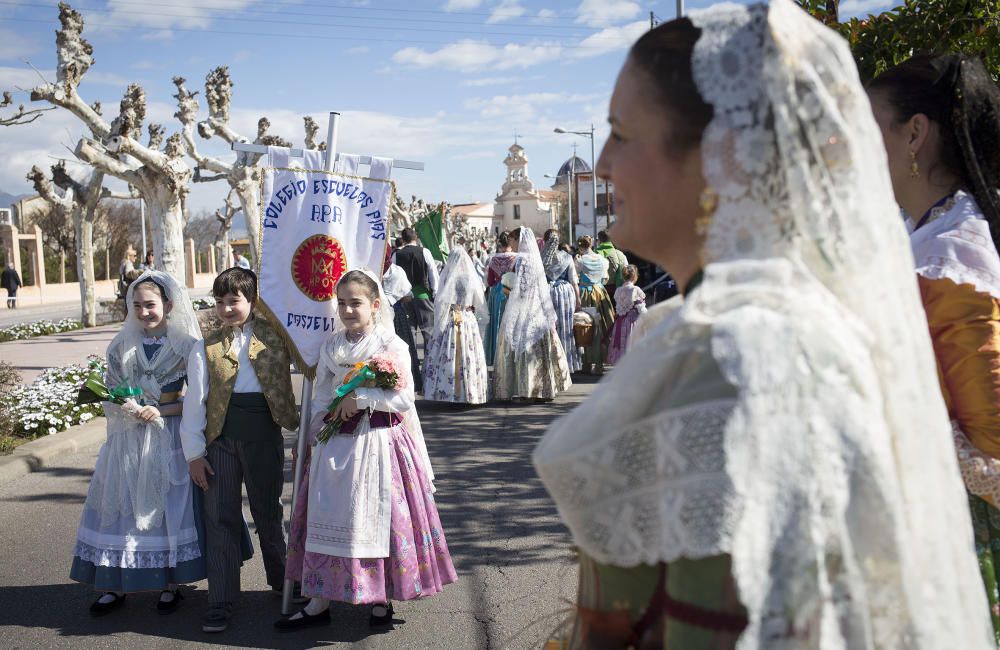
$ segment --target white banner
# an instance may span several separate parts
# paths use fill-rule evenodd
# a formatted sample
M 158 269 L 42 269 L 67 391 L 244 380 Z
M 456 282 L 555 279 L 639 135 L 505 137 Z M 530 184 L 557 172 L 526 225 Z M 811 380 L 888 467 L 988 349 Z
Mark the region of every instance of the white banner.
M 388 244 L 387 220 L 394 193 L 394 184 L 388 180 L 392 161 L 373 160 L 371 174 L 379 178 L 357 177 L 357 156 L 340 155 L 334 172 L 316 171 L 323 169 L 321 152 L 307 151 L 304 159 L 290 159 L 285 152 L 275 149 L 269 155 L 270 167 L 265 167 L 260 196 L 260 258 L 258 262 L 259 304 L 284 330 L 297 364 L 309 378 L 313 376 L 321 345 L 333 332 L 336 313 L 336 283 L 347 270 L 367 268 L 380 277 Z

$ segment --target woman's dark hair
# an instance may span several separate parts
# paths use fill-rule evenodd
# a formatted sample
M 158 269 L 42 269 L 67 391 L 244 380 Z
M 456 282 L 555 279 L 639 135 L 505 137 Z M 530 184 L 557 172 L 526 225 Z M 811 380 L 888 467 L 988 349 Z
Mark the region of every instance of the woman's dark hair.
M 963 188 L 972 194 L 987 220 L 995 244 L 1000 245 L 1000 200 L 997 195 L 1000 179 L 1000 91 L 980 60 L 963 54 L 914 57 L 888 70 L 869 83 L 868 91 L 882 93 L 892 108 L 896 123 L 904 123 L 917 114 L 923 114 L 940 126 L 940 148 L 936 163 L 929 173 L 938 167 L 960 179 Z
M 652 82 L 652 96 L 659 105 L 672 114 L 671 129 L 665 144 L 669 153 L 682 154 L 701 144 L 704 131 L 713 118 L 714 112 L 712 106 L 704 102 L 696 86 L 692 73 L 692 51 L 702 32 L 688 18 L 680 18 L 662 24 L 644 33 L 631 48 L 629 60 L 646 73 Z
M 379 289 L 378 285 L 373 279 L 363 272 L 359 270 L 352 270 L 343 275 L 337 283 L 337 287 L 351 283 L 360 284 L 371 302 L 379 298 Z
M 507 249 L 510 245 L 510 239 L 509 234 L 505 231 L 500 232 L 497 238 L 497 246 L 499 250 Z
M 150 285 L 156 288 L 161 296 L 162 301 L 165 302 L 169 301 L 169 297 L 165 288 L 165 287 L 151 277 L 148 277 L 135 285 L 136 291 L 141 286 L 146 285 Z M 134 296 L 134 289 L 133 294 Z
M 543 242 L 548 242 L 552 236 L 558 234 L 558 229 L 549 229 L 544 232 L 543 237 Z
M 256 303 L 258 287 L 256 274 L 250 270 L 237 267 L 232 267 L 219 274 L 213 282 L 212 293 L 215 298 L 221 298 L 228 294 L 242 294 L 246 300 L 252 304 Z

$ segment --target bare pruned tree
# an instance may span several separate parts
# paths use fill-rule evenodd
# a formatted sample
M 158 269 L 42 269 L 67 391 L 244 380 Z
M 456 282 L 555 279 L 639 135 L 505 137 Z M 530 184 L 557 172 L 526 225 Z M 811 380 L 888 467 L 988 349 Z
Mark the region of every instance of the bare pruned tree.
M 93 63 L 93 48 L 82 36 L 84 22 L 81 14 L 65 3 L 59 3 L 59 18 L 62 27 L 57 31 L 57 81 L 35 87 L 31 92 L 32 101 L 45 101 L 69 111 L 86 125 L 95 139 L 81 139 L 75 150 L 76 157 L 106 174 L 114 176 L 137 188 L 146 201 L 154 245 L 164 271 L 180 278 L 184 277 L 183 235 L 184 203 L 193 171 L 184 160 L 180 136 L 176 134 L 167 139 L 165 149 L 160 151 L 158 145 L 162 140 L 162 127 L 154 128 L 150 133 L 151 144 L 144 146 L 138 142 L 145 117 L 145 94 L 141 86 L 134 84 L 129 86 L 120 104 L 119 117 L 110 124 L 101 116 L 99 104 L 88 105 L 79 95 L 78 86 Z
M 13 114 L 6 116 L 0 116 L 0 126 L 11 126 L 28 124 L 41 117 L 43 113 L 51 110 L 55 110 L 55 107 L 32 109 L 27 109 L 22 103 Z M 13 97 L 11 91 L 4 91 L 0 100 L 0 108 L 6 108 L 13 105 Z
M 236 132 L 229 124 L 232 92 L 232 83 L 227 66 L 220 66 L 210 71 L 205 80 L 205 95 L 208 106 L 208 118 L 198 122 L 199 105 L 196 98 L 197 92 L 188 91 L 184 77 L 174 77 L 178 110 L 175 115 L 182 124 L 183 142 L 188 154 L 197 164 L 194 182 L 208 182 L 225 179 L 236 195 L 243 210 L 252 255 L 256 260 L 259 237 L 259 208 L 258 197 L 261 175 L 259 165 L 262 155 L 238 151 L 235 161 L 231 163 L 200 154 L 194 136 L 195 128 L 203 139 L 218 137 L 230 144 L 251 142 L 247 138 Z M 255 144 L 290 147 L 291 143 L 278 136 L 268 134 L 271 122 L 263 116 L 258 122 Z M 204 171 L 215 175 L 204 176 Z

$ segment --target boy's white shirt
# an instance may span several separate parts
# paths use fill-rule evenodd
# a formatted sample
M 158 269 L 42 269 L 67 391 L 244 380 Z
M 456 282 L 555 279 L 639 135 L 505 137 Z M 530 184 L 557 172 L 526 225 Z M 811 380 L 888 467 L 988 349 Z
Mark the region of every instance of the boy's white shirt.
M 206 455 L 205 431 L 207 423 L 208 372 L 204 340 L 199 340 L 192 348 L 189 354 L 187 365 L 188 388 L 184 399 L 180 431 L 181 443 L 186 460 L 190 462 Z M 236 354 L 239 364 L 233 393 L 261 393 L 263 389 L 249 359 L 249 343 L 253 328 L 252 318 L 240 328 L 234 328 L 234 335 L 230 348 Z

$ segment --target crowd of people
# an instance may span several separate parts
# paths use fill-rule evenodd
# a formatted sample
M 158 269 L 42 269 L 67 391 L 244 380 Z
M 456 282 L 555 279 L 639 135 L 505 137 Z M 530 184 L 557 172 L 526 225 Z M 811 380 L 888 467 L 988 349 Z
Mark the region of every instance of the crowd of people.
M 410 229 L 387 255 L 382 275 L 350 270 L 337 284 L 338 329 L 322 347 L 316 385 L 317 412 L 303 433 L 311 443 L 287 542 L 282 525 L 282 429 L 298 428 L 286 346 L 273 325 L 255 311 L 256 277 L 246 268 L 227 269 L 212 286 L 221 327 L 201 335 L 183 287 L 166 274 L 148 269 L 128 287 L 129 318 L 109 348 L 107 382 L 131 388 L 106 404 L 108 432 L 82 513 L 71 576 L 101 592 L 90 608 L 100 616 L 122 606 L 128 592 L 158 590 L 160 611 L 177 609 L 181 584 L 208 578 L 207 633 L 226 629 L 238 600 L 240 565 L 253 553 L 239 498 L 245 484 L 270 586 L 293 580 L 303 609 L 274 623 L 283 632 L 330 622 L 330 601 L 368 604 L 373 627 L 391 623 L 394 602 L 429 596 L 458 580 L 435 504 L 434 478 L 414 400 L 479 404 L 491 399 L 548 401 L 571 385 L 573 372 L 608 373 L 585 402 L 549 426 L 532 459 L 578 550 L 579 588 L 571 617 L 548 645 L 554 648 L 921 648 L 1000 648 L 1000 397 L 1000 91 L 979 59 L 961 54 L 913 57 L 862 86 L 846 43 L 787 0 L 768 4 L 720 6 L 659 25 L 636 41 L 617 80 L 608 113 L 612 131 L 595 171 L 615 185 L 617 220 L 611 229 L 568 250 L 556 231 L 499 233 L 492 256 L 455 247 L 441 267 Z M 654 296 L 675 280 L 680 296 L 646 307 L 646 287 Z M 649 261 L 645 271 L 631 264 L 610 238 Z M 670 270 L 670 281 L 648 277 L 653 266 Z

